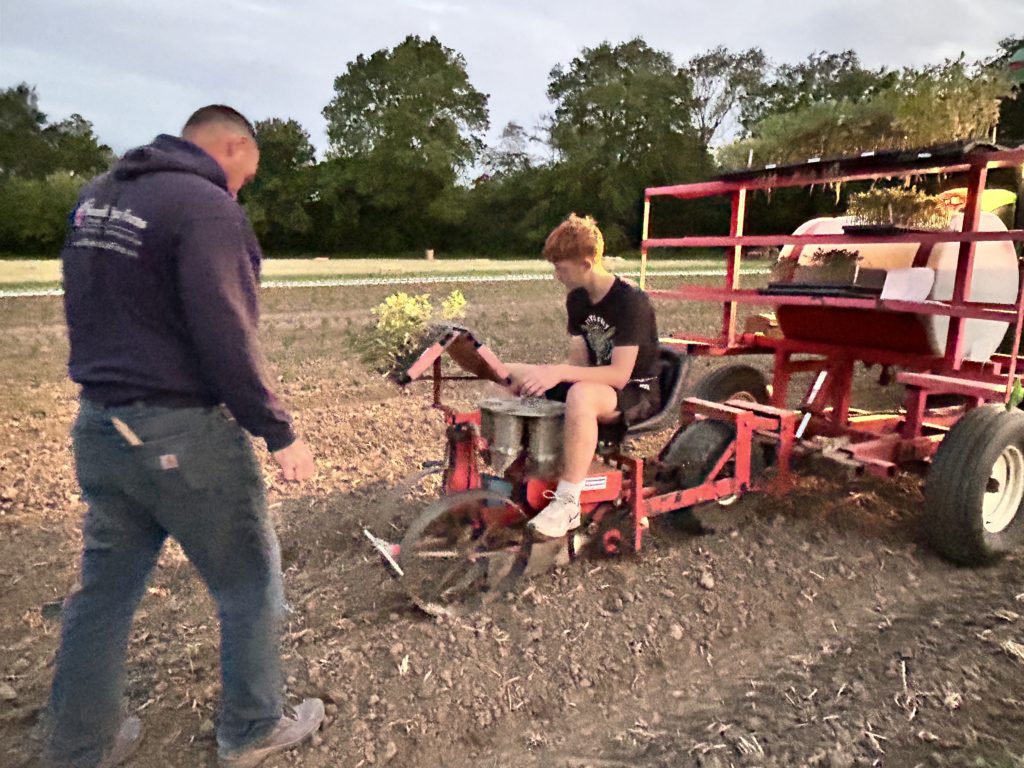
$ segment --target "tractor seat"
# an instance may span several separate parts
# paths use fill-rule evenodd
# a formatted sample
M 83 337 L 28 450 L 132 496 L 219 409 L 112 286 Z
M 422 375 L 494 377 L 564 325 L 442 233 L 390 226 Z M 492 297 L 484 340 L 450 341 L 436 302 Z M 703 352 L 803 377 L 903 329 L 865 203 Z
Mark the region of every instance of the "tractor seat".
M 661 344 L 658 351 L 657 374 L 661 400 L 661 407 L 648 418 L 632 425 L 628 429 L 620 422 L 599 425 L 599 443 L 614 446 L 620 445 L 626 437 L 664 430 L 676 426 L 685 389 L 686 375 L 689 365 L 689 357 L 670 345 Z

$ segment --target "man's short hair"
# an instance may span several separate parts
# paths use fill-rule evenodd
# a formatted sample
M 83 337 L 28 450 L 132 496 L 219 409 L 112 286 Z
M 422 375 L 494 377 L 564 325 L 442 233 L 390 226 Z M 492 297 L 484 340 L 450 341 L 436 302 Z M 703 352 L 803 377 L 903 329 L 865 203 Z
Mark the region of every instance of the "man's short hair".
M 580 217 L 573 213 L 551 232 L 544 245 L 542 253 L 545 259 L 553 263 L 564 261 L 582 262 L 590 257 L 597 266 L 602 263 L 604 248 L 604 240 L 601 232 L 593 218 L 589 216 Z
M 256 132 L 249 120 L 236 110 L 226 105 L 207 105 L 195 111 L 186 122 L 182 130 L 182 136 L 186 137 L 191 133 L 200 128 L 211 125 L 220 125 L 232 128 L 256 141 Z

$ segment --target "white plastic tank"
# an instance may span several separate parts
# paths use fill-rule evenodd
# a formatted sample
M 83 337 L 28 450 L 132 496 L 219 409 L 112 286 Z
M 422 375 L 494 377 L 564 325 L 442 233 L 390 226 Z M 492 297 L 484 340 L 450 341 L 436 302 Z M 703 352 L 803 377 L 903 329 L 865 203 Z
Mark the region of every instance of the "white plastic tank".
M 1011 241 L 977 243 L 971 287 L 968 297 L 970 301 L 1012 304 L 1016 301 L 1019 284 L 1018 261 Z M 809 265 L 815 251 L 843 248 L 858 253 L 860 268 L 898 270 L 910 268 L 919 247 L 917 243 L 836 243 L 803 246 L 797 264 Z M 963 349 L 965 359 L 980 362 L 988 361 L 1001 343 L 1008 327 L 1008 322 L 971 319 L 966 322 Z M 927 299 L 941 301 L 952 299 L 959 243 L 937 243 L 931 251 L 927 266 L 935 272 L 934 283 Z M 806 221 L 793 234 L 843 234 L 845 226 L 858 223 L 851 217 L 823 217 Z M 932 352 L 941 355 L 945 348 L 949 322 L 949 317 L 921 315 L 921 320 L 926 330 Z M 982 212 L 979 223 L 979 231 L 1007 231 L 1006 225 L 993 213 Z M 963 214 L 958 214 L 950 220 L 950 231 L 960 231 L 963 225 Z M 793 251 L 793 246 L 784 246 L 779 259 L 786 259 Z
M 806 245 L 802 248 L 798 261 L 800 265 L 811 265 L 813 254 L 819 250 L 845 249 L 859 254 L 858 264 L 861 268 L 890 269 L 911 267 L 918 248 L 917 243 L 883 243 L 845 244 L 835 243 Z M 810 220 L 799 226 L 793 235 L 812 235 L 844 234 L 844 227 L 859 224 L 857 220 L 849 216 L 841 217 L 822 217 Z M 793 251 L 793 246 L 785 246 L 780 253 L 780 259 L 788 257 Z
M 976 244 L 971 287 L 967 299 L 971 301 L 1011 304 L 1016 302 L 1019 286 L 1019 269 L 1015 250 L 1011 241 L 981 242 Z M 981 362 L 987 362 L 996 351 L 1009 326 L 1009 322 L 971 319 L 965 323 L 963 350 L 965 359 Z M 939 243 L 933 248 L 927 265 L 935 271 L 935 281 L 929 299 L 945 301 L 953 297 L 959 243 Z M 949 317 L 931 316 L 926 324 L 930 342 L 935 352 L 940 353 L 945 349 L 949 323 Z M 987 232 L 1008 231 L 1006 226 L 994 213 L 982 212 L 978 230 Z M 951 219 L 950 229 L 954 231 L 962 230 L 964 215 L 958 214 Z

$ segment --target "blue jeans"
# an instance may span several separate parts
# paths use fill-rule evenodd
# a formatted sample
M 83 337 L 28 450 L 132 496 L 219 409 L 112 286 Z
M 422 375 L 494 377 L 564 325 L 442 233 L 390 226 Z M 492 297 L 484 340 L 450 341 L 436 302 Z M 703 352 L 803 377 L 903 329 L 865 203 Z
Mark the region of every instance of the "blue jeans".
M 221 631 L 222 703 L 217 737 L 220 745 L 233 750 L 267 734 L 281 717 L 282 696 L 278 636 L 283 607 L 279 543 L 268 521 L 263 480 L 247 434 L 219 408 L 170 408 L 139 404 L 104 409 L 84 399 L 72 433 L 77 473 L 88 508 L 85 519 L 80 588 L 65 601 L 62 634 L 48 712 L 50 758 L 59 764 L 94 767 L 118 730 L 121 720 L 124 655 L 132 618 L 166 537 L 175 537 L 217 602 Z M 112 416 L 122 420 L 144 443 L 134 447 L 113 427 Z

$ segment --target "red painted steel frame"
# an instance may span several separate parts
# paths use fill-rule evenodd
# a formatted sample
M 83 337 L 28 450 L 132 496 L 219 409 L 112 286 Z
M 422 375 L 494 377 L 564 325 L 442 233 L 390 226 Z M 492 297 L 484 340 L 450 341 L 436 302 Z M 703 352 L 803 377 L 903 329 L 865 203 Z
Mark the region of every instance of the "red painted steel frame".
M 751 474 L 755 437 L 778 444 L 778 470 L 766 490 L 776 493 L 784 492 L 790 486 L 789 463 L 798 413 L 760 404 L 737 401 L 718 403 L 687 397 L 682 408 L 683 424 L 680 431 L 697 419 L 710 418 L 735 424 L 736 436 L 699 485 L 689 488 L 659 493 L 655 487 L 643 485 L 644 459 L 618 453 L 606 459 L 611 465 L 622 467 L 630 480 L 621 500 L 630 508 L 633 530 L 634 551 L 641 551 L 643 534 L 649 527 L 651 518 L 700 504 L 740 494 L 754 487 L 755 479 Z
M 722 247 L 726 249 L 726 275 L 723 287 L 701 285 L 649 292 L 656 297 L 722 303 L 722 327 L 717 339 L 679 334 L 673 339 L 691 354 L 718 356 L 757 353 L 774 355 L 772 406 L 785 410 L 791 376 L 798 371 L 825 372 L 824 384 L 813 401 L 806 397 L 800 413 L 808 419 L 808 434 L 847 437 L 850 442 L 847 454 L 866 471 L 883 475 L 930 457 L 957 416 L 936 415 L 926 409 L 928 395 L 937 393 L 965 395 L 968 409 L 982 402 L 1006 402 L 1019 371 L 1017 355 L 1024 309 L 1024 279 L 1014 305 L 968 301 L 977 242 L 1024 241 L 1024 230 L 978 232 L 981 196 L 990 169 L 1024 165 L 1024 149 L 975 152 L 926 168 L 897 162 L 846 172 L 842 160 L 754 174 L 746 178 L 646 189 L 641 253 L 645 264 L 651 248 Z M 962 232 L 745 236 L 747 191 L 941 173 L 966 173 L 968 192 Z M 796 249 L 815 244 L 920 243 L 916 264 L 940 241 L 960 243 L 953 296 L 946 302 L 915 302 L 846 297 L 771 295 L 739 288 L 738 277 L 743 247 L 792 245 Z M 950 317 L 948 337 L 942 354 L 909 353 L 869 347 L 798 341 L 760 334 L 736 333 L 736 307 L 741 304 L 840 308 Z M 656 198 L 696 199 L 729 195 L 732 206 L 729 236 L 649 238 L 651 201 Z M 849 417 L 854 364 L 859 362 L 901 367 L 896 380 L 907 388 L 902 412 L 877 421 Z M 997 355 L 983 364 L 963 360 L 963 332 L 968 318 L 1013 322 L 1015 343 L 1010 355 Z M 817 359 L 793 361 L 793 355 L 817 355 Z M 788 435 L 780 440 L 787 452 L 792 448 Z
M 755 444 L 755 434 L 779 444 L 778 471 L 767 490 L 774 492 L 785 491 L 789 482 L 788 468 L 797 414 L 768 406 L 735 401 L 720 404 L 689 397 L 683 404 L 684 425 L 698 418 L 714 418 L 736 424 L 736 439 L 721 456 L 699 486 L 660 494 L 655 487 L 643 485 L 645 459 L 620 453 L 600 458 L 615 472 L 622 471 L 624 478 L 616 499 L 606 498 L 589 504 L 584 494 L 584 515 L 593 514 L 595 521 L 605 513 L 607 503 L 622 504 L 629 509 L 633 533 L 632 540 L 634 551 L 640 552 L 644 532 L 649 528 L 650 518 L 699 504 L 743 493 L 753 487 L 751 452 Z M 459 413 L 446 409 L 447 455 L 442 487 L 446 495 L 482 487 L 481 452 L 486 446 L 479 433 L 480 411 Z M 519 488 L 512 495 L 530 509 L 530 487 L 539 481 L 528 474 L 508 478 Z M 609 488 L 616 487 L 616 483 L 609 482 Z
M 802 422 L 807 421 L 808 434 L 846 437 L 846 456 L 862 470 L 885 476 L 908 464 L 928 459 L 963 409 L 926 410 L 929 393 L 963 394 L 971 407 L 985 401 L 1004 401 L 1018 372 L 1017 352 L 1024 315 L 1024 280 L 1014 306 L 967 301 L 976 242 L 1024 239 L 1024 230 L 1005 233 L 978 232 L 979 204 L 988 169 L 1024 164 L 1023 150 L 971 154 L 967 160 L 923 170 L 896 165 L 845 175 L 819 168 L 782 177 L 767 176 L 646 190 L 641 254 L 645 264 L 650 248 L 722 246 L 728 249 L 724 287 L 698 286 L 650 292 L 657 297 L 722 302 L 722 329 L 717 339 L 680 335 L 673 339 L 691 354 L 722 356 L 756 353 L 774 355 L 772 405 L 733 401 L 718 404 L 689 397 L 682 406 L 683 428 L 695 419 L 713 418 L 736 425 L 736 438 L 697 487 L 663 493 L 643 483 L 645 459 L 619 453 L 601 458 L 624 476 L 617 502 L 630 510 L 634 550 L 639 551 L 651 517 L 744 492 L 753 486 L 751 452 L 763 440 L 777 445 L 777 471 L 765 490 L 784 492 L 790 484 L 789 463 Z M 963 232 L 859 236 L 744 236 L 748 190 L 937 173 L 968 172 L 969 191 Z M 765 295 L 738 287 L 743 247 L 788 244 L 800 247 L 817 243 L 863 243 L 867 242 L 921 242 L 916 262 L 937 242 L 960 242 L 954 294 L 949 302 L 902 302 L 873 299 Z M 736 312 L 738 304 L 818 306 L 951 317 L 946 349 L 939 355 L 792 340 L 736 331 Z M 483 377 L 506 381 L 508 372 L 490 350 L 465 332 L 467 344 L 449 337 L 427 350 L 408 372 L 410 381 L 433 369 L 433 405 L 444 413 L 448 427 L 448 454 L 444 482 L 445 494 L 481 487 L 481 451 L 487 448 L 479 433 L 479 412 L 458 413 L 441 402 L 443 379 Z M 660 196 L 693 199 L 717 195 L 731 196 L 730 236 L 648 239 L 651 199 Z M 904 370 L 895 377 L 908 390 L 902 413 L 865 414 L 851 409 L 852 378 L 856 362 L 883 366 L 883 377 L 895 365 Z M 996 355 L 984 365 L 962 360 L 963 325 L 967 319 L 992 319 L 1015 322 L 1015 343 L 1011 355 Z M 800 411 L 785 408 L 791 377 L 796 372 L 818 373 L 820 381 L 809 389 Z M 444 377 L 440 357 L 448 352 L 476 377 Z M 594 505 L 594 520 L 608 512 L 609 502 Z M 526 474 L 517 481 L 525 489 L 532 479 Z
M 1015 149 L 973 153 L 959 161 L 935 165 L 929 168 L 908 167 L 906 163 L 895 163 L 876 167 L 866 171 L 843 174 L 833 171 L 834 163 L 808 164 L 804 170 L 784 175 L 771 173 L 770 168 L 754 178 L 743 180 L 722 180 L 689 184 L 648 188 L 645 193 L 645 200 L 661 196 L 669 196 L 681 199 L 696 199 L 730 194 L 742 190 L 763 190 L 855 181 L 967 172 L 973 167 L 982 165 L 988 168 L 1010 168 L 1024 165 L 1024 147 Z

